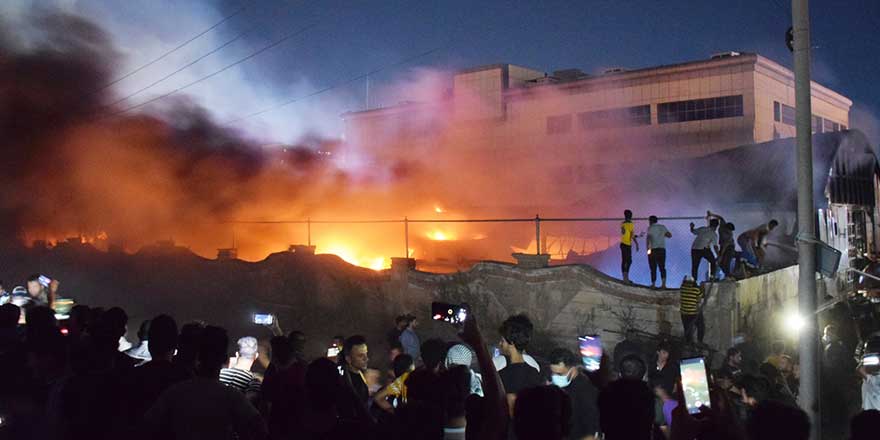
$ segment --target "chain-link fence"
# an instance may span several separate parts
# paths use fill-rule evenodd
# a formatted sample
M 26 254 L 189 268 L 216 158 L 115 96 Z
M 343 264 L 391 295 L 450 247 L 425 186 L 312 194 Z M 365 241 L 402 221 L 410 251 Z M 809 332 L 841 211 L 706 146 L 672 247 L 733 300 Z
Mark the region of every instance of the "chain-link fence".
M 621 219 L 603 218 L 545 218 L 538 216 L 531 218 L 366 220 L 352 221 L 323 221 L 315 220 L 264 222 L 230 222 L 235 232 L 238 255 L 261 255 L 284 250 L 291 244 L 313 245 L 317 253 L 335 254 L 353 264 L 374 269 L 390 267 L 390 258 L 407 256 L 416 260 L 419 270 L 449 272 L 467 269 L 478 261 L 488 260 L 514 262 L 513 253 L 550 254 L 551 265 L 568 264 L 587 264 L 612 277 L 621 278 Z M 666 265 L 668 286 L 678 286 L 684 276 L 691 273 L 691 246 L 695 237 L 690 231 L 690 223 L 695 222 L 699 228 L 707 223 L 702 217 L 661 217 L 659 223 L 665 225 L 673 237 L 666 239 Z M 630 280 L 639 284 L 650 284 L 651 280 L 648 260 L 646 233 L 648 226 L 648 219 L 638 218 L 633 221 L 638 244 L 632 248 L 632 263 L 629 273 Z M 699 279 L 707 279 L 710 270 L 709 261 L 702 260 L 699 270 Z M 280 236 L 270 231 L 285 230 Z M 657 281 L 659 286 L 660 275 L 658 270 Z

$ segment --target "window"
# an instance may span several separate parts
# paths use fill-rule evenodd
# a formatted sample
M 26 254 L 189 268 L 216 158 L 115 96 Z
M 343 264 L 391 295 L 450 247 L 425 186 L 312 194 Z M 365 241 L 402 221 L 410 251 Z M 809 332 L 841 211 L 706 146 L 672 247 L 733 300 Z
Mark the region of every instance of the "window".
M 608 128 L 645 125 L 651 125 L 651 114 L 650 105 L 639 106 L 593 111 L 578 114 L 580 123 L 582 129 L 586 130 Z
M 826 132 L 831 132 L 836 131 L 834 126 L 837 125 L 832 121 L 828 119 L 824 119 L 823 122 L 823 131 Z
M 784 124 L 794 126 L 796 123 L 796 113 L 795 108 L 784 104 L 780 104 L 781 108 L 781 122 Z
M 781 116 L 780 103 L 776 101 L 774 101 L 774 121 L 779 122 L 781 121 Z
M 658 123 L 670 123 L 736 117 L 743 115 L 743 99 L 742 95 L 733 95 L 729 96 L 665 103 L 658 104 Z
M 570 114 L 569 115 L 553 116 L 548 117 L 546 121 L 546 126 L 547 134 L 559 134 L 566 133 L 571 131 L 572 122 L 572 118 Z
M 823 118 L 819 117 L 820 116 L 813 115 L 812 118 L 812 133 L 816 134 L 817 133 L 822 133 L 823 131 Z
M 847 130 L 847 126 L 843 124 L 840 124 L 840 130 Z

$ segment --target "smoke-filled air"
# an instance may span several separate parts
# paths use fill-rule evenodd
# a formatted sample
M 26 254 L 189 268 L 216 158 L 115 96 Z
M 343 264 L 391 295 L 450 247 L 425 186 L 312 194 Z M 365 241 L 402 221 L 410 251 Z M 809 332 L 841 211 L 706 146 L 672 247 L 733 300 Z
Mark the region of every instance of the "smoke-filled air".
M 390 267 L 390 257 L 410 257 L 448 262 L 453 266 L 464 260 L 508 259 L 513 251 L 535 252 L 535 232 L 532 223 L 410 224 L 407 244 L 403 224 L 312 224 L 310 237 L 307 224 L 234 224 L 229 221 L 457 219 L 501 217 L 618 215 L 629 201 L 627 189 L 606 182 L 626 171 L 619 165 L 576 171 L 580 183 L 596 182 L 591 194 L 562 194 L 554 184 L 560 169 L 587 155 L 608 154 L 607 146 L 614 146 L 614 155 L 636 152 L 641 141 L 631 131 L 628 139 L 606 138 L 592 140 L 606 150 L 568 149 L 569 153 L 553 155 L 523 139 L 494 137 L 492 120 L 463 123 L 463 111 L 483 112 L 488 103 L 458 95 L 455 108 L 450 105 L 451 74 L 435 69 L 411 69 L 397 82 L 375 92 L 389 99 L 414 101 L 406 119 L 364 133 L 343 113 L 347 139 L 307 135 L 294 140 L 258 141 L 214 119 L 212 112 L 180 93 L 152 105 L 146 113 L 127 112 L 108 84 L 118 73 L 112 68 L 119 55 L 107 32 L 83 17 L 45 13 L 29 22 L 30 31 L 13 35 L 7 31 L 0 42 L 0 71 L 3 151 L 0 219 L 4 232 L 27 244 L 42 240 L 51 244 L 74 236 L 103 248 L 117 246 L 132 253 L 159 240 L 172 240 L 209 259 L 221 248 L 237 247 L 239 258 L 256 262 L 293 244 L 313 243 L 319 253 L 333 253 L 354 264 L 377 269 Z M 572 248 L 584 254 L 602 251 L 614 245 L 615 222 L 587 225 L 546 224 L 544 231 L 556 259 Z M 653 184 L 660 196 L 648 197 L 658 215 L 682 214 L 681 209 L 663 201 L 678 191 Z M 643 202 L 641 210 L 654 208 Z

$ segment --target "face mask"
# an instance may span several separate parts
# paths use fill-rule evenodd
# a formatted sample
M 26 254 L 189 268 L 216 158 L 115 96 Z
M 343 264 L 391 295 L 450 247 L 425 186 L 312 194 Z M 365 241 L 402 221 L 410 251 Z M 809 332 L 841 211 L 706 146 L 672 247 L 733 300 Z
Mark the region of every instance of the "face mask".
M 569 378 L 568 374 L 564 375 L 559 375 L 553 374 L 551 377 L 551 381 L 554 385 L 558 387 L 563 388 L 567 387 L 571 383 L 571 378 Z

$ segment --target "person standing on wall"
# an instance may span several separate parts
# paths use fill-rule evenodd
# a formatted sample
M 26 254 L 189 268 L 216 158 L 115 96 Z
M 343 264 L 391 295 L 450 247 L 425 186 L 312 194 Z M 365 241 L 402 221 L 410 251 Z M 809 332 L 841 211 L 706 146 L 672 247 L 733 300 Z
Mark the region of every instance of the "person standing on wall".
M 696 283 L 699 279 L 698 274 L 700 265 L 703 259 L 706 259 L 710 264 L 709 280 L 714 280 L 717 269 L 715 256 L 712 251 L 713 247 L 719 251 L 718 242 L 718 237 L 716 233 L 719 222 L 715 217 L 709 220 L 709 226 L 704 226 L 696 229 L 694 223 L 690 223 L 690 231 L 696 236 L 693 242 L 691 253 L 692 263 L 692 271 L 691 275 Z
M 718 264 L 727 279 L 731 277 L 733 272 L 731 266 L 736 250 L 734 239 L 735 224 L 726 221 L 722 216 L 707 210 L 707 215 L 710 220 L 714 218 L 720 222 L 718 230 L 719 244 L 720 249 L 718 255 Z
M 629 270 L 632 263 L 632 249 L 634 245 L 637 253 L 639 249 L 637 238 L 634 232 L 634 225 L 632 221 L 633 215 L 632 211 L 628 209 L 624 211 L 624 220 L 621 224 L 621 234 L 620 245 L 622 257 L 622 266 L 621 264 L 623 281 L 630 284 L 629 274 Z
M 651 289 L 655 288 L 658 268 L 661 276 L 661 288 L 666 290 L 666 280 L 667 276 L 666 265 L 666 254 L 665 243 L 666 239 L 673 237 L 670 231 L 663 225 L 658 223 L 658 218 L 653 215 L 649 217 L 649 227 L 647 231 L 646 246 L 647 247 L 648 261 L 651 274 Z

